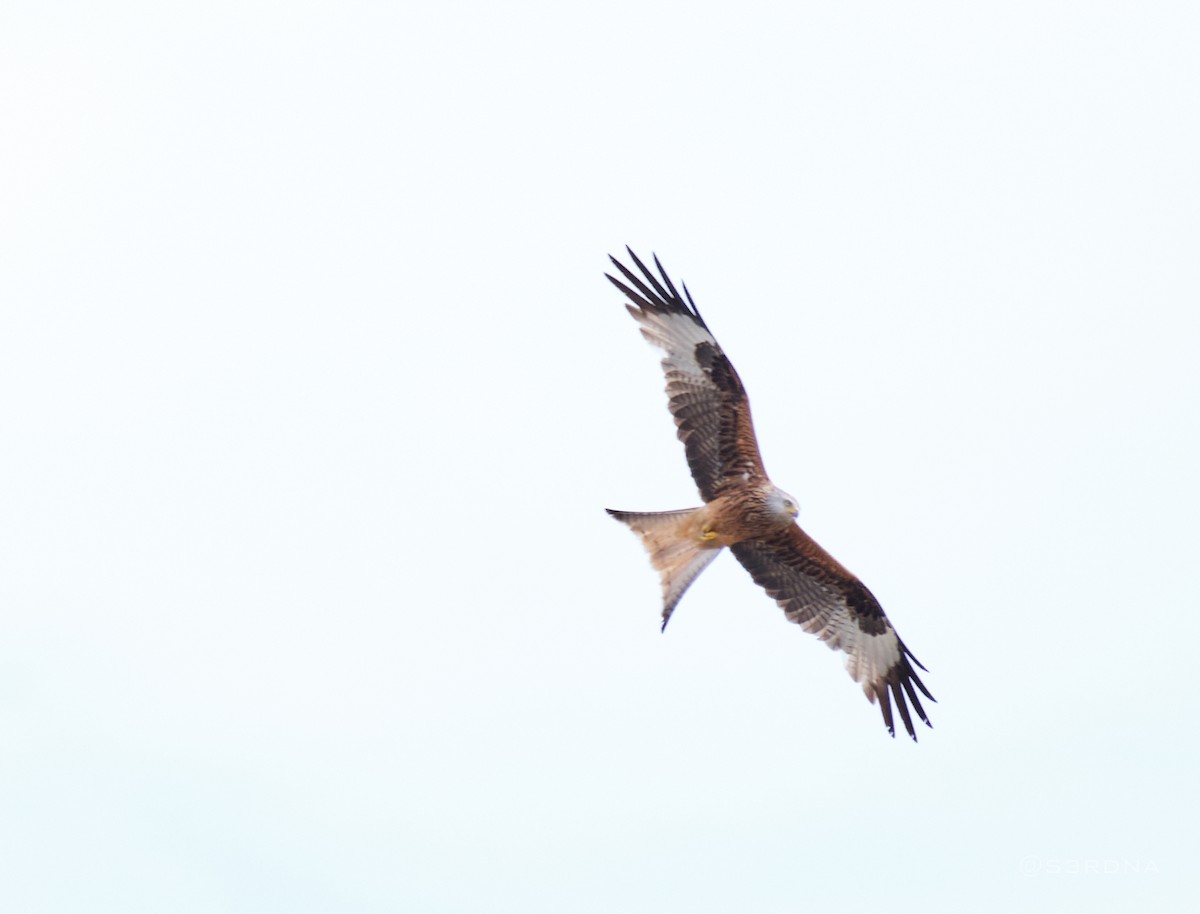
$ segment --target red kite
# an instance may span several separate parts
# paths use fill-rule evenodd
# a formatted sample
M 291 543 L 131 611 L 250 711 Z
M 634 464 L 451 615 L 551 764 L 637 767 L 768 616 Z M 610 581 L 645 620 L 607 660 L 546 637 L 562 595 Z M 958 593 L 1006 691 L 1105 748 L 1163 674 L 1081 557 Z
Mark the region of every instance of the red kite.
M 931 726 L 916 691 L 934 701 L 912 665 L 925 669 L 900 640 L 876 599 L 864 584 L 797 526 L 798 502 L 771 482 L 765 471 L 754 432 L 746 391 L 733 367 L 698 312 L 685 283 L 681 297 L 655 256 L 661 281 L 627 248 L 641 278 L 612 256 L 611 261 L 627 282 L 605 275 L 628 298 L 627 309 L 639 323 L 643 337 L 666 352 L 662 361 L 669 403 L 690 469 L 705 504 L 693 509 L 648 513 L 608 511 L 639 535 L 661 577 L 663 594 L 663 630 L 685 590 L 726 546 L 784 611 L 787 618 L 847 656 L 847 669 L 872 703 L 878 701 L 887 730 L 894 736 L 892 698 L 909 735 L 916 740 L 908 702 L 927 726 Z

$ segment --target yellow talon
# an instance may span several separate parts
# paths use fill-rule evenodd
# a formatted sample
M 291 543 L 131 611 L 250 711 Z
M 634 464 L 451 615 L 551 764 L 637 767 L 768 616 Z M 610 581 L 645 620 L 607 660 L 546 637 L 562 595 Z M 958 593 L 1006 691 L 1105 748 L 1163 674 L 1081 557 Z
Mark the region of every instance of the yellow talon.
M 707 529 L 702 530 L 700 538 L 704 541 L 710 541 L 718 537 L 718 535 L 715 530 Z

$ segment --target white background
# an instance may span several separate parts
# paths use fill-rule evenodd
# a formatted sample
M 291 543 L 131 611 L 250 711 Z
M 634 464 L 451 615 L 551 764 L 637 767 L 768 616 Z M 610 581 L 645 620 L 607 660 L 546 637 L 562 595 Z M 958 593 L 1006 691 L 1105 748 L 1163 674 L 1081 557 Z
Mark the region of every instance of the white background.
M 1183 911 L 1196 897 L 1196 676 L 1200 405 L 1200 17 L 1193 3 L 1051 3 L 567 4 L 161 3 L 14 4 L 0 12 L 0 909 L 15 912 Z M 868 583 L 929 673 L 934 730 L 894 741 L 833 654 L 787 621 L 729 555 L 705 572 L 660 636 L 658 582 L 637 541 L 602 508 L 667 509 L 698 503 L 663 398 L 658 362 L 601 273 L 626 242 L 684 279 L 749 389 L 768 470 L 801 500 L 803 526 Z

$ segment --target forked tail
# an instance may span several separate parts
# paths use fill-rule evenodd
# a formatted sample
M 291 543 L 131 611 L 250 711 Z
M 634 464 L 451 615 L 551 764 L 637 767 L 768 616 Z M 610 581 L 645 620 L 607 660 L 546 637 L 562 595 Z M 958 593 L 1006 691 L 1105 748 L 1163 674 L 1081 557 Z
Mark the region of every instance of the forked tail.
M 707 545 L 701 538 L 701 526 L 698 515 L 702 508 L 657 512 L 629 512 L 606 509 L 611 516 L 629 526 L 641 539 L 650 556 L 653 565 L 660 573 L 663 595 L 663 631 L 675 607 L 688 587 L 720 552 L 721 548 Z

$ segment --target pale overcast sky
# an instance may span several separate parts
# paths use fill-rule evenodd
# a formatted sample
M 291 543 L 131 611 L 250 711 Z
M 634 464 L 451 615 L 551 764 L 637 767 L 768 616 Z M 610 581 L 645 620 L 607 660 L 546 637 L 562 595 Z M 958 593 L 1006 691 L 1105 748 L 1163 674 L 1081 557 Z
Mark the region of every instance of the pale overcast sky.
M 1193 3 L 408 4 L 263 2 L 51 4 L 15 2 L 0 11 L 0 556 L 0 910 L 16 912 L 468 912 L 1183 911 L 1196 901 L 1200 753 L 1195 692 L 1200 431 L 1200 12 Z M 869 585 L 928 672 L 934 729 L 893 741 L 835 654 L 791 624 L 728 554 L 702 575 L 660 635 L 658 581 L 638 542 L 602 509 L 670 509 L 699 503 L 668 415 L 657 360 L 601 273 L 627 242 L 685 281 L 747 386 L 771 477 L 800 499 L 802 525 Z

